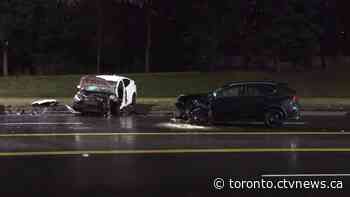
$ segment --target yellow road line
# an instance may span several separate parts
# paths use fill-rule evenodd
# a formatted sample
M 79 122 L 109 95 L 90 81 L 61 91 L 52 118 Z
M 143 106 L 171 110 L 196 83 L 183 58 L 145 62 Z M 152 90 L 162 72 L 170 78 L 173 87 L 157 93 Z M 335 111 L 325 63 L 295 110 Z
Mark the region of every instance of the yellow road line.
M 74 150 L 52 151 L 25 152 L 0 152 L 0 157 L 11 156 L 47 156 L 70 155 L 80 155 L 84 156 L 97 155 L 126 155 L 131 154 L 129 155 L 146 154 L 172 154 L 195 153 L 281 153 L 286 152 L 284 153 L 293 152 L 350 152 L 350 148 L 225 148 L 221 149 L 161 149 L 139 150 Z
M 14 133 L 0 134 L 0 137 L 48 137 L 71 136 L 126 136 L 201 136 L 222 135 L 226 136 L 231 135 L 235 136 L 242 135 L 350 135 L 350 132 L 300 132 L 296 131 L 294 132 L 109 132 L 104 132 L 98 133 L 100 132 L 88 133 L 59 133 L 61 132 L 55 133 L 27 133 L 23 132 L 19 133 Z

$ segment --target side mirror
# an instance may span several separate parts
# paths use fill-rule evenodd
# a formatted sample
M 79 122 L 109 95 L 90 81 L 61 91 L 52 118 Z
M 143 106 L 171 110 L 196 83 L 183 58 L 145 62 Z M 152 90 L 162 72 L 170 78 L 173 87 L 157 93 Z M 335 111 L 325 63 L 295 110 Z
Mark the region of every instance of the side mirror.
M 82 87 L 79 85 L 76 86 L 78 90 L 79 89 Z

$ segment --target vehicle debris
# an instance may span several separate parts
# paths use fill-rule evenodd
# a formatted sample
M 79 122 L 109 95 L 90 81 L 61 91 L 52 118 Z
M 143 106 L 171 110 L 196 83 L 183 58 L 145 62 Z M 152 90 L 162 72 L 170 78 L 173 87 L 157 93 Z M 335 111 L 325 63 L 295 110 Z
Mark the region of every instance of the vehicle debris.
M 7 105 L 7 106 L 3 105 L 3 109 L 1 109 L 1 104 L 0 107 L 0 114 L 9 115 L 29 115 L 33 116 L 42 115 L 62 114 L 63 115 L 76 114 L 80 114 L 80 112 L 78 112 L 73 109 L 68 105 L 61 103 L 55 99 L 40 99 L 32 102 L 30 105 L 16 106 Z
M 58 104 L 58 101 L 55 99 L 41 99 L 39 100 L 33 101 L 32 104 L 33 107 L 41 107 L 54 106 Z

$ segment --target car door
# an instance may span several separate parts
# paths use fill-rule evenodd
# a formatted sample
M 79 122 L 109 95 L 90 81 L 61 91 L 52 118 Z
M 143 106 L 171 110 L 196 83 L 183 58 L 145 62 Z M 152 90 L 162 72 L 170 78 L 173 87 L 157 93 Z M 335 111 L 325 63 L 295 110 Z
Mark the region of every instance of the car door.
M 214 96 L 211 107 L 213 115 L 214 120 L 219 121 L 235 120 L 235 119 L 239 118 L 241 110 L 241 106 L 240 104 L 242 101 L 240 96 L 243 94 L 243 87 L 245 86 L 239 85 L 235 85 L 223 88 L 222 88 L 214 92 Z
M 247 84 L 246 86 L 246 90 L 244 96 L 244 111 L 243 113 L 245 117 L 249 118 L 253 118 L 261 116 L 264 112 L 267 105 L 269 105 L 270 99 L 270 97 L 274 94 L 275 90 L 275 89 L 272 85 L 264 84 Z
M 124 78 L 123 81 L 125 88 L 126 101 L 126 105 L 127 105 L 131 104 L 132 100 L 132 94 L 133 94 L 131 86 L 131 81 L 128 79 Z
M 126 104 L 125 101 L 125 89 L 123 81 L 122 80 L 118 82 L 117 88 L 116 90 L 118 99 L 121 101 L 120 109 L 124 108 Z

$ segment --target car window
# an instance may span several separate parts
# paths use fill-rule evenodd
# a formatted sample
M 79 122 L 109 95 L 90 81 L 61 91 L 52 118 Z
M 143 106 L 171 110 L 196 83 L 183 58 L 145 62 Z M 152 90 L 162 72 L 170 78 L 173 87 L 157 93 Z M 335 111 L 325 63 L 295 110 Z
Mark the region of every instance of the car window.
M 117 92 L 118 90 L 117 94 L 118 92 L 118 98 L 122 99 L 123 97 L 124 90 L 123 85 L 123 84 L 121 81 L 118 86 Z
M 126 87 L 130 84 L 130 80 L 128 79 L 123 79 L 124 85 Z
M 237 86 L 233 86 L 221 89 L 218 91 L 217 92 L 217 97 L 220 98 L 230 97 L 234 97 L 242 95 L 243 87 L 244 86 L 239 85 Z
M 273 95 L 275 92 L 275 88 L 273 86 L 263 85 L 248 85 L 247 88 L 246 96 L 266 96 Z

